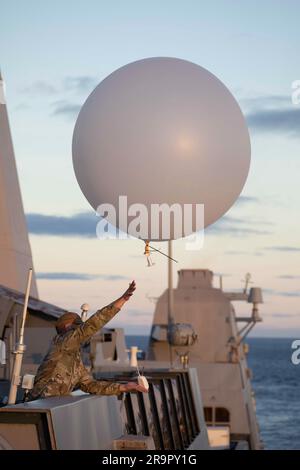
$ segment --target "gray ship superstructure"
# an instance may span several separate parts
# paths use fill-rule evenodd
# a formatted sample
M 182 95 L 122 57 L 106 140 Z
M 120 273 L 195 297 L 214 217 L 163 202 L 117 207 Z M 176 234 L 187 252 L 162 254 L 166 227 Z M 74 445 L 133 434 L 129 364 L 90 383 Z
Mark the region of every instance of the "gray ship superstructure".
M 173 300 L 172 323 L 177 324 L 191 324 L 197 336 L 195 343 L 190 347 L 170 346 L 168 342 L 168 290 L 164 292 L 157 302 L 152 327 L 148 357 L 151 361 L 170 361 L 170 355 L 175 366 L 179 364 L 187 351 L 189 366 L 197 369 L 207 425 L 213 427 L 224 425 L 229 426 L 232 441 L 244 440 L 248 442 L 250 448 L 255 449 L 261 448 L 261 444 L 255 411 L 254 393 L 250 382 L 251 372 L 247 364 L 247 358 L 248 346 L 243 341 L 249 331 L 261 319 L 258 314 L 258 303 L 262 302 L 261 292 L 259 288 L 246 289 L 240 292 L 224 292 L 222 288 L 213 288 L 213 273 L 206 269 L 187 269 L 178 271 L 178 285 L 173 294 Z M 232 301 L 248 302 L 254 306 L 249 316 L 239 317 L 236 313 Z

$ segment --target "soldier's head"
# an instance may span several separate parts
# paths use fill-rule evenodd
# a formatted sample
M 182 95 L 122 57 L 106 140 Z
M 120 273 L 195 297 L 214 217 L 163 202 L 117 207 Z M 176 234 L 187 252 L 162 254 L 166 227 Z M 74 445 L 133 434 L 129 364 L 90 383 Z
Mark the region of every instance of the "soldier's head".
M 64 314 L 57 320 L 57 321 L 55 325 L 56 330 L 58 334 L 62 334 L 68 332 L 66 331 L 72 330 L 83 324 L 81 317 L 77 314 L 73 312 L 68 312 Z

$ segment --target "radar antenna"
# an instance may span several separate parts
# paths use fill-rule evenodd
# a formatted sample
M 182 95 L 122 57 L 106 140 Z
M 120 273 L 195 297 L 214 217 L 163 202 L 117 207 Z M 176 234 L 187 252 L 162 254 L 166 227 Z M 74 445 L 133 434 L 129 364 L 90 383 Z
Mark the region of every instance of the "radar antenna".
M 240 280 L 243 282 L 244 282 L 244 288 L 243 293 L 246 294 L 248 290 L 249 284 L 253 284 L 253 282 L 251 280 L 251 272 L 250 274 L 249 272 L 245 274 L 245 279 Z

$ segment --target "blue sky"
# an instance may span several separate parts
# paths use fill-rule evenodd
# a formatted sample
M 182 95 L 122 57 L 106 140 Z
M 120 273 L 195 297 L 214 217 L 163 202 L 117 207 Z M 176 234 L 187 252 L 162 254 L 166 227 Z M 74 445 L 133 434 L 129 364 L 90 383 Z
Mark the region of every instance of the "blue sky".
M 174 242 L 174 251 L 179 261 L 177 268 L 207 268 L 224 273 L 224 288 L 229 289 L 240 288 L 244 273 L 251 271 L 255 284 L 265 288 L 265 304 L 261 307 L 265 323 L 257 327 L 257 334 L 300 336 L 299 282 L 300 278 L 299 180 L 300 106 L 293 105 L 291 100 L 292 82 L 300 78 L 299 52 L 300 38 L 299 26 L 300 6 L 299 1 L 170 1 L 95 1 L 7 2 L 1 6 L 0 64 L 6 83 L 6 93 L 11 126 L 25 209 L 27 213 L 40 294 L 45 300 L 74 309 L 87 300 L 94 309 L 120 294 L 130 278 L 136 278 L 139 288 L 135 299 L 126 309 L 116 324 L 126 325 L 128 332 L 145 331 L 150 327 L 154 305 L 146 297 L 158 296 L 166 286 L 166 260 L 156 256 L 156 266 L 147 270 L 140 241 L 98 241 L 93 236 L 93 213 L 80 191 L 73 173 L 71 157 L 71 139 L 77 112 L 94 86 L 115 69 L 131 61 L 152 56 L 171 56 L 190 60 L 208 69 L 224 82 L 238 100 L 249 124 L 252 148 L 252 165 L 242 198 L 207 234 L 203 251 L 193 255 L 184 251 L 182 242 Z M 249 312 L 249 305 L 236 304 L 237 312 Z

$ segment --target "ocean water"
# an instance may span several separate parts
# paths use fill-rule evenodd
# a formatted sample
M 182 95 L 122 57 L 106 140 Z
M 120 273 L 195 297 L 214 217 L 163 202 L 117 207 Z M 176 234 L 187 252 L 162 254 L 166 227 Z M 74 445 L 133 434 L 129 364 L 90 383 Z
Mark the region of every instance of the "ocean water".
M 283 338 L 248 338 L 247 341 L 250 347 L 248 358 L 248 364 L 253 373 L 252 384 L 255 391 L 256 399 L 257 414 L 262 438 L 266 449 L 287 449 L 291 450 L 300 449 L 300 364 L 297 366 L 292 364 L 291 359 L 292 350 L 291 346 L 293 339 Z M 127 346 L 136 345 L 143 350 L 147 350 L 148 337 L 144 336 L 126 336 Z
M 291 347 L 293 339 L 283 338 L 250 338 L 247 341 L 250 346 L 250 350 L 248 358 L 248 363 L 253 372 L 252 384 L 255 391 L 256 397 L 257 414 L 263 441 L 266 449 L 300 449 L 300 365 L 293 365 L 291 361 L 291 355 L 293 351 Z

